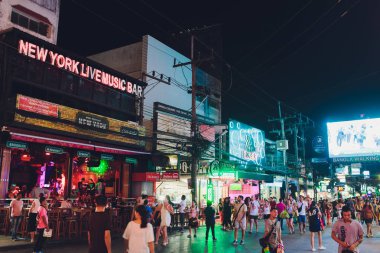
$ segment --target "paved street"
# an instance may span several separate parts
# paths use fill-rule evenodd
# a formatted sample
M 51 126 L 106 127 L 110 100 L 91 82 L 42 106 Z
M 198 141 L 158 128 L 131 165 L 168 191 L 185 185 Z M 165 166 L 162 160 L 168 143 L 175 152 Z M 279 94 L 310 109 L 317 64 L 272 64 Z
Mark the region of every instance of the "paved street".
M 245 252 L 260 252 L 260 247 L 257 240 L 263 235 L 263 221 L 260 224 L 260 232 L 257 234 L 248 235 L 246 239 L 246 245 L 235 247 L 231 244 L 233 240 L 233 232 L 223 232 L 218 225 L 216 229 L 218 242 L 214 243 L 210 240 L 207 244 L 204 239 L 205 231 L 205 227 L 200 227 L 197 238 L 187 239 L 187 232 L 182 235 L 180 233 L 176 233 L 171 236 L 169 245 L 165 247 L 160 246 L 156 247 L 156 252 L 168 253 L 203 252 L 232 252 L 236 253 Z M 294 235 L 288 235 L 286 231 L 283 237 L 285 245 L 285 251 L 294 253 L 301 252 L 310 252 L 309 232 L 303 235 L 296 234 Z M 48 245 L 46 252 L 49 253 L 66 253 L 74 250 L 78 253 L 87 251 L 87 247 L 85 243 L 74 243 L 76 244 L 58 245 Z M 364 242 L 361 246 L 361 252 L 365 253 L 378 252 L 375 247 L 379 245 L 380 239 L 380 229 L 377 225 L 374 230 L 374 238 L 368 239 L 366 237 Z M 331 228 L 328 228 L 323 234 L 324 243 L 327 248 L 324 252 L 327 253 L 337 253 L 337 244 L 330 239 Z M 112 244 L 113 246 L 113 252 L 123 252 L 123 241 L 120 239 L 114 239 Z M 7 250 L 7 252 L 24 253 L 31 252 L 31 249 L 23 248 L 24 249 L 12 250 Z

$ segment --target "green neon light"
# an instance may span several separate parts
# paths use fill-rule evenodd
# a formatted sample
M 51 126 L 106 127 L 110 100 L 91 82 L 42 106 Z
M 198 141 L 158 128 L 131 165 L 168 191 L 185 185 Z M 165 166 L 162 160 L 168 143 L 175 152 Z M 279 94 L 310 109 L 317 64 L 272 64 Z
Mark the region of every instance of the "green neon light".
M 93 172 L 100 175 L 104 175 L 105 173 L 108 169 L 109 165 L 108 166 L 108 161 L 106 160 L 100 160 L 100 165 L 97 167 L 91 167 L 89 168 L 91 172 Z

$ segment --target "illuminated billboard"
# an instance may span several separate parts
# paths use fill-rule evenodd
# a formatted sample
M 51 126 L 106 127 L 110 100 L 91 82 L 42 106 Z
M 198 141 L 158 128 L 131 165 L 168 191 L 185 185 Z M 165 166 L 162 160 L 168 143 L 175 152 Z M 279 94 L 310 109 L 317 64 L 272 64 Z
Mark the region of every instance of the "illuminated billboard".
M 230 160 L 233 160 L 243 162 L 245 161 L 247 165 L 251 164 L 256 165 L 263 165 L 265 162 L 265 135 L 264 131 L 255 128 L 237 121 L 235 120 L 229 120 L 229 146 Z
M 330 158 L 345 157 L 373 156 L 380 155 L 380 118 L 375 119 L 369 119 L 349 121 L 328 123 L 327 122 L 329 154 Z

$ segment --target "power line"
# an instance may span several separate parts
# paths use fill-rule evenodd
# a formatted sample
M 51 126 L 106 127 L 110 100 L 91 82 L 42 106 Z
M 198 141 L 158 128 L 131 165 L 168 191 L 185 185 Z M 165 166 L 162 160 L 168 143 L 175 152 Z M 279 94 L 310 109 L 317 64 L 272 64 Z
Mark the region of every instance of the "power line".
M 273 54 L 265 60 L 259 64 L 251 68 L 252 69 L 248 72 L 252 72 L 262 67 L 267 63 L 269 62 L 277 56 L 286 48 L 293 43 L 304 34 L 310 30 L 312 28 L 318 23 L 320 22 L 320 20 L 330 13 L 340 2 L 341 1 L 336 1 L 330 8 L 323 13 L 310 25 L 304 30 L 300 33 L 295 36 L 294 38 L 289 41 Z
M 311 0 L 304 5 L 293 15 L 285 22 L 282 24 L 266 38 L 260 43 L 251 50 L 250 51 L 245 53 L 243 57 L 242 57 L 234 63 L 237 65 L 238 65 L 243 61 L 252 55 L 258 49 L 262 47 L 266 43 L 270 40 L 285 27 L 290 23 L 304 10 L 312 3 L 312 0 Z

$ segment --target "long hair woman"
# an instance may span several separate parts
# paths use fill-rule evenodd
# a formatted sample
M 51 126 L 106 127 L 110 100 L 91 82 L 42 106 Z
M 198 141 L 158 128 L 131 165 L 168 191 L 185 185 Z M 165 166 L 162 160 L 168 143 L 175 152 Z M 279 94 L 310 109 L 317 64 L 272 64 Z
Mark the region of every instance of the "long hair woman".
M 152 224 L 148 223 L 148 213 L 144 205 L 139 205 L 136 209 L 134 214 L 135 220 L 129 222 L 124 232 L 123 237 L 125 241 L 126 252 L 133 253 L 147 252 L 154 253 L 154 236 Z
M 166 246 L 168 243 L 168 234 L 167 229 L 171 224 L 171 216 L 174 212 L 174 210 L 171 204 L 170 197 L 167 195 L 165 198 L 164 202 L 157 207 L 157 211 L 160 211 L 161 217 L 161 221 L 159 230 L 158 228 L 156 234 L 156 239 L 155 244 L 158 244 L 159 238 L 161 233 L 160 233 L 162 230 L 163 238 L 163 246 Z
M 321 225 L 321 220 L 322 214 L 320 210 L 317 206 L 315 201 L 312 201 L 310 209 L 308 210 L 309 218 L 309 229 L 311 233 L 310 234 L 310 239 L 311 243 L 312 251 L 316 251 L 315 247 L 314 238 L 314 234 L 316 233 L 318 234 L 319 246 L 318 250 L 322 250 L 327 249 L 323 246 L 322 239 L 322 235 L 321 230 L 322 232 Z

